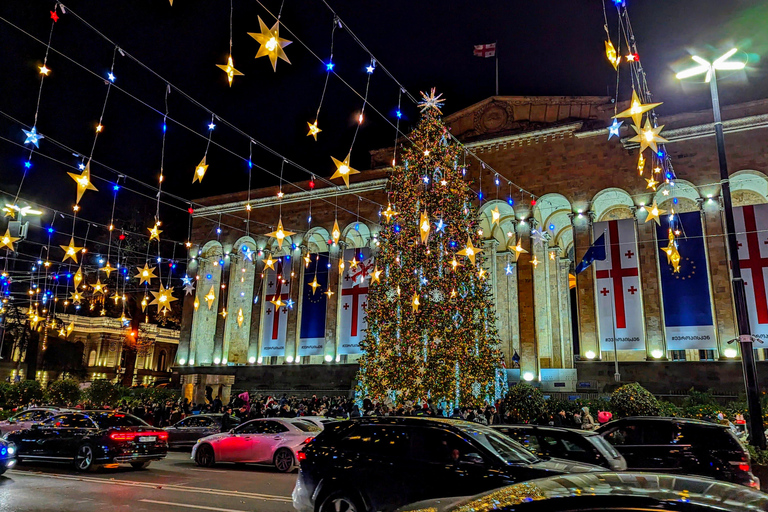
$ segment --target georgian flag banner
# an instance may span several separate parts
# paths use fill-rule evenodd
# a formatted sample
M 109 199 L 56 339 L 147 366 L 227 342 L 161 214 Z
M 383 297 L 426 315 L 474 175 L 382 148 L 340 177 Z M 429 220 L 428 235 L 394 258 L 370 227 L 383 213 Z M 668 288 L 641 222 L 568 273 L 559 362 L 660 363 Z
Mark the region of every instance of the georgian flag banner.
M 494 57 L 496 52 L 496 43 L 486 44 L 474 45 L 473 55 L 479 57 L 485 58 Z
M 262 322 L 262 341 L 260 357 L 284 356 L 285 352 L 288 308 L 286 303 L 290 298 L 290 266 L 286 265 L 287 272 L 283 276 L 283 261 L 281 257 L 275 265 L 276 270 L 265 269 L 266 292 L 264 296 Z M 279 298 L 283 305 L 278 307 L 272 301 Z
M 341 279 L 342 283 L 341 296 L 339 302 L 340 313 L 339 342 L 338 354 L 342 355 L 357 354 L 362 353 L 358 343 L 364 338 L 366 326 L 366 313 L 368 286 L 374 267 L 374 259 L 369 256 L 371 251 L 367 248 L 362 249 L 346 249 L 344 253 L 346 267 Z M 354 268 L 349 263 L 354 257 L 357 262 Z
M 754 337 L 768 342 L 768 280 L 765 275 L 768 267 L 768 204 L 754 205 L 734 208 L 734 217 L 738 248 L 738 255 L 742 276 L 744 281 L 751 333 Z
M 606 259 L 594 262 L 596 288 L 598 324 L 601 351 L 613 351 L 615 338 L 618 350 L 645 350 L 645 340 L 638 264 L 636 231 L 634 218 L 594 223 L 593 228 L 593 235 L 595 239 L 604 234 L 606 249 Z

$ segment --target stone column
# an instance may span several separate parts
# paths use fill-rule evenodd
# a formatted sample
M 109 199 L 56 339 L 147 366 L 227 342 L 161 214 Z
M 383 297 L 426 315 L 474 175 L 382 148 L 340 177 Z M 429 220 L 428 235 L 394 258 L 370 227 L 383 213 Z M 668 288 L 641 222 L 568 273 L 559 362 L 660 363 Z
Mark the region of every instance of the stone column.
M 216 323 L 216 329 L 214 339 L 214 362 L 219 358 L 219 362 L 226 358 L 226 354 L 223 350 L 225 325 L 228 317 L 231 312 L 229 307 L 230 303 L 230 290 L 226 283 L 229 281 L 232 266 L 230 264 L 229 269 L 221 268 L 221 284 L 218 289 L 219 299 L 218 301 L 222 306 L 221 310 L 217 310 Z M 227 317 L 224 317 L 222 314 L 226 307 Z
M 573 355 L 574 349 L 572 335 L 571 310 L 571 301 L 569 281 L 569 274 L 571 266 L 571 261 L 566 257 L 557 258 L 556 264 L 558 268 L 557 281 L 557 291 L 559 298 L 558 302 L 560 314 L 560 336 L 561 340 L 562 368 L 574 368 Z
M 727 345 L 727 341 L 738 337 L 735 313 L 735 304 L 733 300 L 729 261 L 727 251 L 727 243 L 724 226 L 724 213 L 721 205 L 707 201 L 702 206 L 706 247 L 709 264 L 710 280 L 713 304 L 715 312 L 715 323 L 717 332 L 719 357 L 724 360 L 723 351 Z
M 655 221 L 639 223 L 637 219 L 637 211 L 633 211 L 637 229 L 639 274 L 640 272 L 641 295 L 645 324 L 645 338 L 646 356 L 648 360 L 654 359 L 651 353 L 655 350 L 661 350 L 666 357 L 666 347 L 664 339 L 659 270 L 659 253 L 656 235 L 656 225 Z
M 531 262 L 533 277 L 533 294 L 536 342 L 539 368 L 553 368 L 552 311 L 550 301 L 549 263 L 546 240 L 537 240 L 531 237 L 531 253 L 538 263 L 535 267 Z M 532 229 L 535 228 L 534 220 L 530 219 Z
M 508 249 L 497 254 L 495 271 L 497 284 L 496 291 L 496 306 L 499 328 L 499 336 L 502 342 L 502 350 L 508 368 L 512 368 L 512 358 L 515 353 L 520 354 L 520 340 L 518 298 L 517 265 L 512 262 L 513 258 Z
M 580 356 L 582 360 L 586 359 L 586 353 L 592 351 L 599 359 L 601 354 L 597 334 L 597 316 L 594 287 L 594 271 L 590 269 L 576 275 L 576 293 L 578 320 L 579 342 Z M 580 260 L 593 241 L 592 236 L 592 211 L 586 217 L 571 216 L 572 220 L 576 262 Z
M 231 257 L 230 268 L 229 286 L 228 315 L 226 319 L 222 353 L 222 364 L 229 362 L 236 364 L 245 364 L 248 360 L 249 354 L 250 324 L 251 314 L 253 307 L 254 283 L 255 264 L 243 255 L 239 253 Z M 243 317 L 242 326 L 238 322 L 238 313 L 242 309 Z
M 559 289 L 559 260 L 560 246 L 554 246 L 547 249 L 544 262 L 547 268 L 547 278 L 546 282 L 547 290 L 547 306 L 549 313 L 548 317 L 550 326 L 551 348 L 551 357 L 550 368 L 563 368 L 563 352 L 561 332 L 561 324 L 563 320 Z
M 188 363 L 194 365 L 204 365 L 212 363 L 214 350 L 214 337 L 216 333 L 216 328 L 221 290 L 221 277 L 222 269 L 218 262 L 219 254 L 213 254 L 204 259 L 200 258 L 200 276 L 196 292 L 199 305 L 198 309 L 195 313 L 192 327 L 189 358 Z M 204 297 L 208 294 L 212 287 L 215 297 L 210 308 Z
M 331 266 L 328 270 L 328 289 L 334 291 L 334 295 L 329 298 L 327 302 L 326 323 L 326 348 L 324 356 L 330 355 L 334 361 L 338 355 L 338 346 L 340 342 L 339 337 L 340 331 L 341 311 L 339 306 L 340 302 L 342 282 L 338 264 L 339 258 L 343 259 L 346 246 L 345 242 L 339 242 L 334 249 L 333 245 L 329 249 L 329 262 Z M 333 253 L 336 252 L 336 257 L 334 262 Z
M 520 339 L 520 362 L 521 376 L 528 372 L 534 374 L 534 379 L 538 378 L 539 370 L 537 339 L 536 331 L 537 331 L 536 317 L 534 309 L 534 268 L 531 263 L 533 250 L 529 233 L 531 218 L 527 224 L 520 223 L 517 228 L 518 239 L 524 247 L 528 247 L 532 251 L 518 256 L 516 264 L 517 268 L 518 284 Z

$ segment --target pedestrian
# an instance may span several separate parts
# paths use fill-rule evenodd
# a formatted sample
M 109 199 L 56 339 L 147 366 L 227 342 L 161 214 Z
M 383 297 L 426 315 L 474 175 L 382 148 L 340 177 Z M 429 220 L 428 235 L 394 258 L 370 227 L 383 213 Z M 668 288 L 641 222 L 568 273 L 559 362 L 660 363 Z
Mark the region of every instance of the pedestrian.
M 589 412 L 589 408 L 585 406 L 586 407 L 582 407 L 581 425 L 581 429 L 590 431 L 595 429 L 595 422 L 593 418 Z
M 567 419 L 565 411 L 562 409 L 554 416 L 553 421 L 553 425 L 557 427 L 564 427 L 568 426 Z

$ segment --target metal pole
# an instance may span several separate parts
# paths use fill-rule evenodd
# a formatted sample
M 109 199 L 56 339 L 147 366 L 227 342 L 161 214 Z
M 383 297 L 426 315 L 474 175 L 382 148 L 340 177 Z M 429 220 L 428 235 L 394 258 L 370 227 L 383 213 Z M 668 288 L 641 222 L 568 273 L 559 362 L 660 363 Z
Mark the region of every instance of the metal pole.
M 495 46 L 495 52 L 494 50 L 495 58 L 496 78 L 496 82 L 495 95 L 498 96 L 499 94 L 499 71 L 498 50 L 498 46 L 496 41 Z
M 615 309 L 610 313 L 612 313 L 612 330 L 613 340 L 614 362 L 615 370 L 614 377 L 616 382 L 621 382 L 621 375 L 619 369 L 619 362 L 618 357 L 617 342 L 615 328 Z M 619 291 L 623 294 L 623 289 Z M 614 295 L 616 292 L 614 289 Z
M 760 395 L 755 363 L 744 284 L 741 274 L 738 250 L 726 157 L 723 131 L 719 101 L 716 72 L 713 66 L 711 72 L 710 88 L 714 117 L 714 124 L 717 147 L 728 244 L 731 266 L 732 285 L 735 304 L 743 370 L 748 404 L 750 444 L 765 449 L 766 443 L 760 399 Z

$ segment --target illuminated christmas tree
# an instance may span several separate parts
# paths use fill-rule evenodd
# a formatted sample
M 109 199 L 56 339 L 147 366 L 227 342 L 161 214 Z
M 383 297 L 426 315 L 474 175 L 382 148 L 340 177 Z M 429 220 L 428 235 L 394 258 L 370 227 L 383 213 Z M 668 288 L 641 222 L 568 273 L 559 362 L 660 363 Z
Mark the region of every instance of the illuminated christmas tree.
M 436 403 L 444 401 L 453 406 L 480 403 L 496 394 L 496 370 L 503 366 L 498 346 L 495 312 L 490 296 L 488 273 L 482 266 L 482 248 L 476 228 L 476 211 L 472 204 L 476 196 L 469 187 L 462 163 L 462 151 L 452 140 L 440 117 L 441 99 L 433 91 L 421 101 L 422 118 L 402 153 L 401 164 L 392 171 L 390 201 L 382 215 L 383 227 L 379 236 L 380 246 L 369 288 L 367 311 L 367 327 L 358 377 L 360 393 L 375 399 L 390 399 L 396 403 L 431 399 Z

